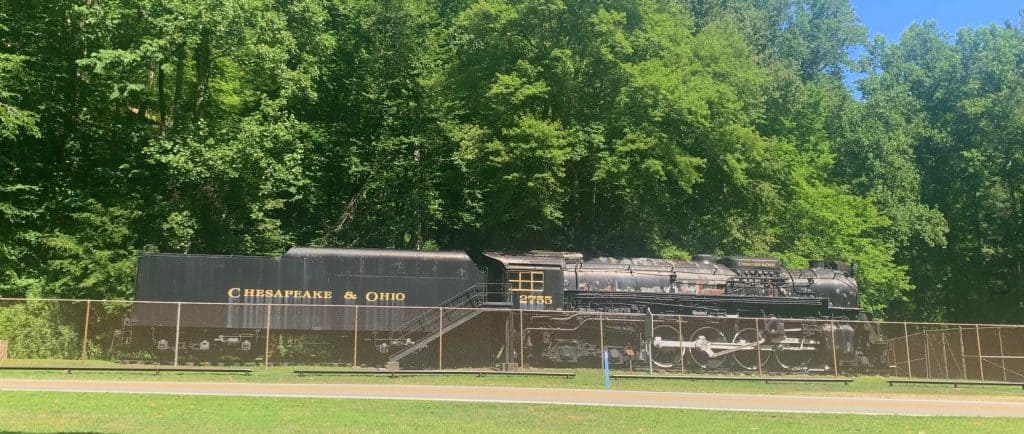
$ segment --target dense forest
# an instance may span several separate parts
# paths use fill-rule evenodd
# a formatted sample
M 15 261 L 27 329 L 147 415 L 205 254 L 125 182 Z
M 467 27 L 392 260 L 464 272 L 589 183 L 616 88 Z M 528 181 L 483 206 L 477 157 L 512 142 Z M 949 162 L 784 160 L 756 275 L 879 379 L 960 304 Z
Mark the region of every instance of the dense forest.
M 609 255 L 684 258 L 699 253 L 779 256 L 795 267 L 820 257 L 858 262 L 865 308 L 884 318 L 1021 323 L 1024 316 L 1024 21 L 944 33 L 933 23 L 914 24 L 896 41 L 870 40 L 847 0 L 48 0 L 0 0 L 0 297 L 130 298 L 136 255 L 143 251 L 277 255 L 292 245 L 386 247 L 426 249 L 557 249 Z M 852 90 L 843 81 L 850 72 L 861 76 Z

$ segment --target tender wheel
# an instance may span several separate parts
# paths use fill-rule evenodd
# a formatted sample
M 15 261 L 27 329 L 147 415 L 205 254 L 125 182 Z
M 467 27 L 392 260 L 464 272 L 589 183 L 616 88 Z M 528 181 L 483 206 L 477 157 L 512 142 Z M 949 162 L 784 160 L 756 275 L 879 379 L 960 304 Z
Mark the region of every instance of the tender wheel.
M 758 358 L 757 347 L 745 350 L 741 350 L 733 353 L 733 359 L 738 367 L 747 370 L 756 370 L 758 367 Z M 756 343 L 758 339 L 756 330 L 751 328 L 740 329 L 733 338 L 731 343 L 740 344 Z M 765 346 L 761 346 L 760 364 L 763 368 L 771 359 L 771 351 Z
M 710 357 L 705 351 L 695 348 L 688 351 L 689 359 L 693 364 L 701 369 L 708 370 L 713 370 L 722 366 L 728 357 Z M 711 343 L 722 343 L 727 342 L 724 333 L 713 327 L 703 327 L 696 330 L 691 336 L 691 341 L 697 341 L 702 337 L 707 341 Z
M 663 368 L 670 368 L 677 367 L 682 359 L 680 348 L 652 348 L 652 360 L 654 365 Z M 681 341 L 682 339 L 677 328 L 666 325 L 660 325 L 654 328 L 654 336 L 660 337 L 664 340 Z
M 804 336 L 799 339 L 799 343 L 788 344 L 781 348 L 777 348 L 774 352 L 775 360 L 783 370 L 796 371 L 807 369 L 817 350 L 818 350 L 814 344 L 809 338 Z

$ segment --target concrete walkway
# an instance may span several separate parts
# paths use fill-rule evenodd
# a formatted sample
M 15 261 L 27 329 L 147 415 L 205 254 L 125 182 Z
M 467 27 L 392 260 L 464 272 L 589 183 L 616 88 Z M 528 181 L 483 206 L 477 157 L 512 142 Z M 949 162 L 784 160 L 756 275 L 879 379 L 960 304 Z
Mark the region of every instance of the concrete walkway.
M 128 381 L 0 379 L 0 391 L 45 391 L 201 395 L 362 399 L 384 399 L 585 405 L 798 413 L 832 413 L 894 415 L 1006 417 L 1024 417 L 1024 401 L 990 399 L 934 398 L 864 397 L 726 394 L 539 388 L 401 385 L 336 384 L 288 384 Z

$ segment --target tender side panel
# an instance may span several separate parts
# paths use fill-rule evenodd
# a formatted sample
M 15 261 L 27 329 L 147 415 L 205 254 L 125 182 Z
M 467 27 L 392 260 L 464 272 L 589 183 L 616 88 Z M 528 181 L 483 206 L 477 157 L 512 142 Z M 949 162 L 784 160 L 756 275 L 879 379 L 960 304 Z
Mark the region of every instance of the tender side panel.
M 275 304 L 270 310 L 271 328 L 294 330 L 352 330 L 355 324 L 355 310 L 328 306 L 333 305 L 366 306 L 359 313 L 359 329 L 366 331 L 392 331 L 423 310 L 386 308 L 391 307 L 435 307 L 473 286 L 485 282 L 484 274 L 463 252 L 427 252 L 359 249 L 304 249 L 294 249 L 281 258 L 265 257 L 161 254 L 140 256 L 137 269 L 136 300 L 149 301 L 203 303 L 228 303 L 229 306 L 183 304 L 181 322 L 182 327 L 234 328 L 266 328 L 267 304 Z M 177 316 L 177 305 L 141 304 L 132 312 L 137 325 L 148 326 L 174 326 Z
M 213 303 L 238 302 L 230 295 L 241 294 L 247 289 L 257 288 L 278 289 L 280 284 L 280 264 L 278 258 L 262 257 L 200 255 L 178 255 L 159 254 L 139 256 L 137 272 L 135 301 L 183 302 L 181 310 L 181 327 L 242 328 L 256 328 L 265 326 L 265 308 L 263 316 L 255 314 L 257 307 L 241 304 L 228 307 L 192 303 Z M 174 325 L 178 316 L 177 305 L 138 303 L 132 311 L 136 324 L 157 326 Z

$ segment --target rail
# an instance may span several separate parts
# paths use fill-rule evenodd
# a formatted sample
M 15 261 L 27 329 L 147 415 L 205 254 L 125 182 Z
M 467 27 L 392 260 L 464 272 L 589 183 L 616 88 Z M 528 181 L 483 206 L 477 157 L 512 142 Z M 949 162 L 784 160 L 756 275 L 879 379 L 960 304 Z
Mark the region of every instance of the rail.
M 894 384 L 926 384 L 949 385 L 953 385 L 955 389 L 962 385 L 998 386 L 1010 386 L 1021 387 L 1024 391 L 1024 382 L 1009 382 L 987 381 L 961 380 L 894 380 L 890 379 L 886 381 L 891 388 Z
M 773 382 L 819 383 L 843 383 L 845 386 L 854 381 L 852 378 L 805 378 L 754 376 L 747 377 L 737 376 L 714 376 L 692 375 L 629 375 L 622 374 L 618 375 L 609 375 L 613 379 L 654 379 L 677 380 L 704 381 L 704 380 L 717 381 L 747 381 L 764 382 L 767 384 Z
M 70 374 L 74 371 L 105 372 L 151 372 L 158 375 L 162 372 L 174 372 L 183 373 L 187 372 L 208 373 L 241 373 L 247 375 L 252 374 L 252 369 L 242 368 L 202 368 L 150 367 L 66 367 L 44 366 L 0 366 L 0 370 L 39 371 L 64 371 Z
M 381 375 L 393 377 L 404 375 L 474 375 L 478 377 L 489 376 L 533 376 L 575 378 L 576 374 L 572 372 L 521 372 L 499 371 L 476 371 L 454 370 L 405 370 L 383 371 L 353 370 L 295 370 L 294 373 L 299 376 L 312 375 Z

